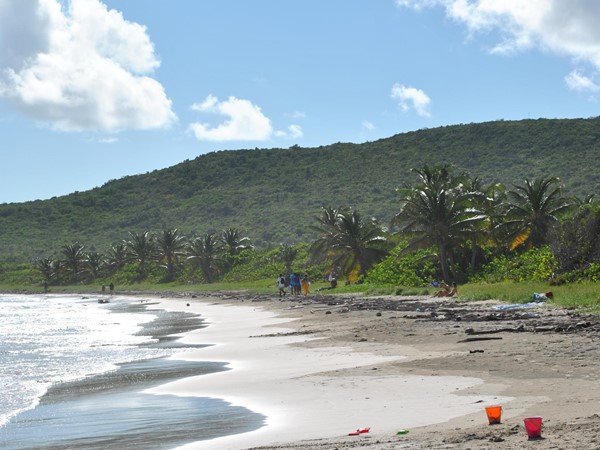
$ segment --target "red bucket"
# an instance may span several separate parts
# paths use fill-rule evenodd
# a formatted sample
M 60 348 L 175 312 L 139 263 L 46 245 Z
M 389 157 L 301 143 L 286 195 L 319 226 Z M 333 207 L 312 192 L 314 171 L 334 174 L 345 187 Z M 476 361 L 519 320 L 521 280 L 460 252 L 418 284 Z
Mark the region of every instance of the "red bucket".
M 500 406 L 490 406 L 485 408 L 488 420 L 490 425 L 497 424 L 501 423 L 502 407 Z
M 542 417 L 531 417 L 524 419 L 524 423 L 529 439 L 536 438 L 540 438 L 542 429 Z

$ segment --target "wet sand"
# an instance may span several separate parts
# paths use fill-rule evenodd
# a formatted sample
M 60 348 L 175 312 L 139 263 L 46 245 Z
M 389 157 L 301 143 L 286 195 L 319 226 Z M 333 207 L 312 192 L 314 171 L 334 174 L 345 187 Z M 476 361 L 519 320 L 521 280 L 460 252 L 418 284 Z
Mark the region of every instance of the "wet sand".
M 596 362 L 600 356 L 600 322 L 598 318 L 544 305 L 529 309 L 495 309 L 503 305 L 496 301 L 466 303 L 456 299 L 442 300 L 429 297 L 401 297 L 363 298 L 347 296 L 313 296 L 306 299 L 287 299 L 281 303 L 276 296 L 223 295 L 212 294 L 215 306 L 236 305 L 269 314 L 274 324 L 262 323 L 265 328 L 259 335 L 249 333 L 242 327 L 254 317 L 244 312 L 238 322 L 231 320 L 231 327 L 240 331 L 236 339 L 241 340 L 244 335 L 263 342 L 265 359 L 258 358 L 258 367 L 265 366 L 262 371 L 252 367 L 254 359 L 235 352 L 231 354 L 234 370 L 225 377 L 209 375 L 206 384 L 182 380 L 160 388 L 173 393 L 194 391 L 201 395 L 216 394 L 247 405 L 251 409 L 267 416 L 267 426 L 255 432 L 185 445 L 183 449 L 221 448 L 292 449 L 474 449 L 600 449 L 600 374 Z M 541 439 L 528 439 L 522 419 L 541 415 L 544 424 Z M 503 408 L 502 424 L 489 426 L 484 407 L 499 403 Z M 349 437 L 351 431 L 370 426 L 370 432 Z M 236 367 L 241 385 L 226 381 L 228 376 L 235 378 Z M 192 308 L 199 302 L 192 298 L 188 302 Z M 292 357 L 288 349 L 302 351 Z M 288 361 L 280 367 L 272 362 Z M 211 326 L 196 333 L 210 332 Z M 409 430 L 408 434 L 396 434 L 402 430 Z
M 22 413 L 0 430 L 0 449 L 121 449 L 125 448 L 166 449 L 194 441 L 210 439 L 232 433 L 241 433 L 261 428 L 266 418 L 240 406 L 233 406 L 222 400 L 192 396 L 157 395 L 145 392 L 149 389 L 177 379 L 223 372 L 229 370 L 223 362 L 190 361 L 162 358 L 120 364 L 116 370 L 51 387 L 35 408 Z M 147 345 L 180 349 L 202 348 L 206 345 L 184 345 L 177 340 L 177 334 L 188 332 L 204 325 L 201 317 L 187 312 L 169 312 L 156 310 L 157 319 L 147 324 L 139 334 L 153 337 L 158 341 Z M 156 304 L 114 300 L 110 305 L 115 311 L 142 312 Z
M 596 362 L 600 356 L 600 322 L 593 316 L 581 316 L 571 311 L 542 306 L 526 310 L 497 310 L 495 301 L 468 303 L 420 297 L 393 297 L 371 298 L 313 295 L 306 299 L 247 295 L 242 293 L 174 294 L 162 299 L 140 292 L 133 298 L 152 299 L 157 308 L 204 315 L 208 327 L 183 331 L 183 343 L 200 347 L 170 359 L 170 375 L 125 391 L 136 395 L 128 398 L 114 386 L 96 396 L 72 392 L 80 411 L 92 405 L 125 403 L 119 418 L 134 417 L 139 413 L 149 422 L 149 426 L 134 433 L 136 441 L 130 441 L 141 448 L 222 449 L 417 449 L 600 449 L 600 374 Z M 242 430 L 220 430 L 222 437 L 195 434 L 191 431 L 206 428 L 200 414 L 203 401 L 216 401 L 252 414 L 244 423 L 250 427 Z M 543 416 L 542 439 L 529 440 L 523 426 L 524 417 Z M 123 435 L 107 428 L 105 446 L 79 448 L 127 448 Z M 484 407 L 497 403 L 503 406 L 502 424 L 489 426 Z M 209 360 L 219 372 L 199 375 L 188 369 Z M 157 432 L 172 427 L 183 440 L 167 444 Z M 57 411 L 72 400 L 55 395 L 56 402 L 48 406 Z M 92 408 L 89 419 L 90 429 L 101 415 Z M 349 433 L 368 426 L 370 432 L 351 437 Z M 158 367 L 148 367 L 148 373 L 161 373 Z M 136 408 L 141 404 L 150 406 L 145 412 Z

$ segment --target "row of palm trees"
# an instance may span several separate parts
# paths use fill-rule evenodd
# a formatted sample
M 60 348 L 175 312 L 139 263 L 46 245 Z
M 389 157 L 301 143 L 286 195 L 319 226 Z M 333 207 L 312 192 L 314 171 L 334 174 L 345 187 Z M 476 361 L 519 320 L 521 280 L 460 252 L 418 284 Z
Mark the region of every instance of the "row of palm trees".
M 558 178 L 552 177 L 527 180 L 510 190 L 500 183 L 484 184 L 479 178 L 471 178 L 467 175 L 454 175 L 448 166 L 425 167 L 412 170 L 418 177 L 418 183 L 410 188 L 400 189 L 402 208 L 393 220 L 403 232 L 414 233 L 414 238 L 410 241 L 413 247 L 434 246 L 437 250 L 442 277 L 450 279 L 449 265 L 453 262 L 455 250 L 470 241 L 473 265 L 482 247 L 492 249 L 495 254 L 520 247 L 525 248 L 535 247 L 548 243 L 550 227 L 558 224 L 560 216 L 574 205 L 574 201 L 563 196 Z
M 510 190 L 500 183 L 484 184 L 482 180 L 465 174 L 455 175 L 450 166 L 426 166 L 412 170 L 417 178 L 417 183 L 397 190 L 400 196 L 400 211 L 395 215 L 391 224 L 393 232 L 381 226 L 374 220 L 363 220 L 357 212 L 345 209 L 323 208 L 322 215 L 316 218 L 318 224 L 314 228 L 319 236 L 310 249 L 313 258 L 329 257 L 347 275 L 364 276 L 370 268 L 385 255 L 397 235 L 409 238 L 408 251 L 424 248 L 434 248 L 439 262 L 440 274 L 445 280 L 451 280 L 455 274 L 451 272 L 458 250 L 464 253 L 465 245 L 471 249 L 471 267 L 474 268 L 484 248 L 496 255 L 520 248 L 536 247 L 547 243 L 552 226 L 559 224 L 559 218 L 572 207 L 593 201 L 591 195 L 582 200 L 570 199 L 563 196 L 559 180 L 553 177 L 528 180 Z
M 312 228 L 318 236 L 309 248 L 310 263 L 327 265 L 338 270 L 351 282 L 365 276 L 372 266 L 386 256 L 400 236 L 409 241 L 406 252 L 426 247 L 435 249 L 441 277 L 447 281 L 456 277 L 457 257 L 464 263 L 466 253 L 470 253 L 470 267 L 474 270 L 484 254 L 494 256 L 516 250 L 547 244 L 551 230 L 559 223 L 560 216 L 574 207 L 593 202 L 591 195 L 582 200 L 563 197 L 559 180 L 553 177 L 527 180 L 510 190 L 500 183 L 485 184 L 481 179 L 464 174 L 455 174 L 450 166 L 425 166 L 412 171 L 417 179 L 415 184 L 397 189 L 400 199 L 400 207 L 389 228 L 383 227 L 374 218 L 365 219 L 353 209 L 324 207 Z M 83 245 L 76 243 L 62 247 L 63 261 L 45 259 L 38 262 L 38 267 L 46 280 L 55 280 L 61 269 L 65 270 L 73 282 L 84 272 L 94 278 L 104 270 L 115 272 L 135 260 L 140 279 L 145 278 L 148 263 L 158 261 L 166 271 L 166 281 L 174 278 L 176 265 L 183 260 L 191 262 L 194 270 L 201 270 L 205 282 L 213 282 L 218 274 L 231 269 L 235 256 L 245 249 L 252 248 L 249 239 L 241 236 L 236 228 L 228 228 L 220 234 L 210 233 L 188 240 L 176 229 L 164 230 L 156 235 L 147 232 L 130 234 L 129 239 L 113 245 L 106 255 L 85 251 Z M 288 274 L 298 253 L 297 247 L 283 243 L 279 249 L 279 258 Z
M 130 232 L 129 239 L 113 244 L 105 256 L 93 250 L 88 253 L 80 242 L 64 245 L 61 250 L 62 259 L 45 258 L 37 261 L 36 265 L 46 283 L 58 282 L 65 277 L 70 282 L 76 282 L 85 276 L 94 280 L 102 273 L 115 273 L 129 263 L 136 261 L 139 279 L 144 279 L 147 274 L 148 264 L 158 262 L 166 271 L 165 281 L 170 281 L 174 278 L 176 264 L 183 260 L 190 261 L 194 269 L 200 269 L 206 282 L 212 282 L 219 271 L 231 268 L 234 259 L 241 251 L 252 247 L 249 239 L 242 236 L 237 228 L 228 228 L 219 233 L 207 233 L 202 236 L 188 239 L 177 229 L 166 229 L 157 234 L 146 231 L 140 233 Z

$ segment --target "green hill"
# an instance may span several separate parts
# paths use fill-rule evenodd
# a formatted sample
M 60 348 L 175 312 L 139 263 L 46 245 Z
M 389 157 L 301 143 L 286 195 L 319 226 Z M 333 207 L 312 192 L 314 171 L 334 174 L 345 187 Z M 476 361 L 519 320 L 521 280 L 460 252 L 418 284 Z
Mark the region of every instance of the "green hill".
M 414 182 L 409 169 L 427 164 L 449 163 L 489 181 L 501 181 L 507 185 L 540 175 L 561 177 L 568 194 L 600 193 L 600 117 L 591 119 L 502 121 L 419 130 L 361 144 L 338 143 L 317 148 L 261 149 L 216 152 L 161 170 L 111 181 L 96 189 L 41 201 L 0 205 L 0 261 L 16 262 L 54 255 L 63 244 L 79 241 L 89 250 L 105 251 L 111 243 L 127 238 L 129 231 L 155 231 L 175 226 L 189 236 L 236 226 L 259 247 L 310 240 L 312 236 L 309 226 L 321 206 L 355 207 L 365 216 L 374 216 L 385 224 L 399 208 L 395 187 Z

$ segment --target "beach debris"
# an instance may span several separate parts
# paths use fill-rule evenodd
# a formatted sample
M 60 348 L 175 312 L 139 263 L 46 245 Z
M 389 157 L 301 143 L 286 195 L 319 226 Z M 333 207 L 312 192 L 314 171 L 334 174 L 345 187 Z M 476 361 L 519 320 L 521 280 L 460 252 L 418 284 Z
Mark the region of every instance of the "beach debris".
M 522 324 L 517 327 L 508 327 L 490 330 L 474 330 L 473 328 L 469 328 L 465 329 L 465 333 L 469 335 L 475 335 L 492 334 L 504 332 L 522 332 L 526 331 L 525 326 Z
M 485 408 L 485 409 L 489 424 L 490 425 L 500 424 L 501 422 L 502 410 L 503 412 L 502 406 L 496 405 L 492 405 L 494 406 L 489 406 Z
M 478 341 L 497 340 L 501 340 L 504 338 L 500 337 L 471 337 L 462 340 L 456 341 L 459 343 L 473 342 Z
M 475 349 L 473 350 L 469 350 L 469 353 L 473 354 L 474 353 L 484 353 L 484 350 L 479 349 Z
M 409 433 L 409 430 L 405 429 L 403 429 L 399 430 L 396 434 L 397 435 L 405 435 Z
M 529 440 L 530 439 L 540 439 L 542 431 L 542 422 L 543 422 L 541 417 L 530 417 L 524 419 L 524 423 Z
M 497 305 L 492 307 L 493 310 L 503 310 L 501 311 L 509 310 L 522 309 L 535 308 L 540 307 L 546 305 L 546 303 L 544 302 L 528 302 L 530 303 L 520 304 L 515 304 Z
M 362 434 L 369 433 L 370 429 L 370 427 L 366 427 L 368 428 L 360 428 L 353 432 L 351 432 L 347 435 L 352 436 L 356 436 Z
M 304 305 L 294 305 L 292 306 L 290 306 L 283 309 L 285 310 L 291 310 L 304 308 Z

